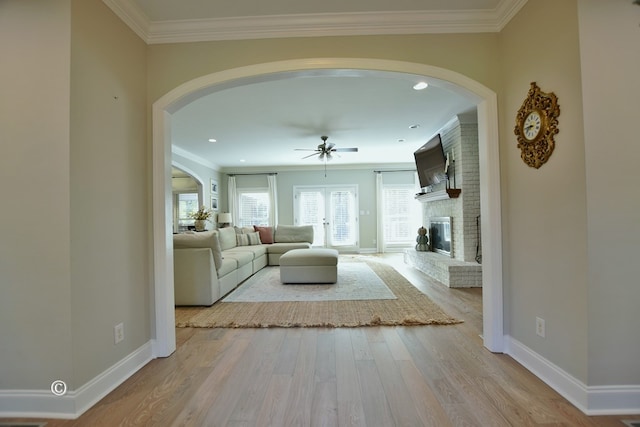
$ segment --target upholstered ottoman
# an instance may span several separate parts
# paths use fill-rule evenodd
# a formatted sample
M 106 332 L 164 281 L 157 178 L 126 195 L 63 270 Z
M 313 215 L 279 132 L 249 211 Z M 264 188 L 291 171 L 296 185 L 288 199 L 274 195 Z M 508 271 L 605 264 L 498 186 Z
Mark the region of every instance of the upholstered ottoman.
M 333 249 L 315 248 L 309 249 L 295 249 L 282 254 L 279 261 L 280 265 L 280 276 L 282 284 L 307 283 L 337 283 L 337 275 L 338 251 Z

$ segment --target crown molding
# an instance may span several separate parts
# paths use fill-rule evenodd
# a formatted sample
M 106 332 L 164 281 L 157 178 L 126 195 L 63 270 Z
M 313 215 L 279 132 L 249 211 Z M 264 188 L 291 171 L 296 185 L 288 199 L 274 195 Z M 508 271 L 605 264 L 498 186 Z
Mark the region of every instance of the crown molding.
M 194 162 L 200 165 L 215 170 L 213 171 L 217 171 L 221 168 L 218 165 L 203 158 L 189 151 L 183 149 L 172 144 L 171 148 L 172 154 L 176 154 L 184 158 Z
M 482 11 L 472 12 L 434 12 L 417 11 L 413 12 L 389 12 L 265 16 L 253 17 L 155 22 L 151 24 L 151 31 L 148 44 L 226 40 L 260 39 L 294 37 L 344 36 L 406 34 L 461 32 L 493 32 L 498 30 L 490 13 Z
M 150 32 L 150 20 L 146 15 L 137 5 L 133 0 L 103 0 L 103 2 L 127 25 L 143 40 L 148 44 L 148 40 Z
M 496 20 L 498 28 L 498 31 L 501 31 L 520 10 L 527 2 L 529 0 L 502 0 L 496 9 Z
M 132 0 L 103 0 L 103 2 L 139 36 L 148 44 L 192 42 L 297 37 L 418 34 L 437 33 L 464 33 L 499 32 L 528 0 L 503 0 L 492 10 L 434 11 L 377 12 L 347 13 L 300 14 L 208 19 L 200 19 L 157 21 L 151 21 Z

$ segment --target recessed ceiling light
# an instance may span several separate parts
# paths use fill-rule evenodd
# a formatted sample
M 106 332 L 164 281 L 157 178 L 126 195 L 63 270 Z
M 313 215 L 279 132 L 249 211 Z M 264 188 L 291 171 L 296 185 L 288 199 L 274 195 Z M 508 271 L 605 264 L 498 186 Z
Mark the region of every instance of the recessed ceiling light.
M 428 87 L 428 83 L 423 81 L 414 85 L 413 88 L 415 90 L 423 90 L 427 88 Z
M 217 141 L 217 140 L 213 138 L 208 139 L 208 141 L 212 143 L 218 142 Z
M 409 128 L 412 129 L 416 129 L 420 127 L 420 125 L 418 124 L 412 124 L 414 125 L 410 125 Z
M 245 159 L 241 159 L 238 161 L 242 162 L 246 162 L 246 160 Z

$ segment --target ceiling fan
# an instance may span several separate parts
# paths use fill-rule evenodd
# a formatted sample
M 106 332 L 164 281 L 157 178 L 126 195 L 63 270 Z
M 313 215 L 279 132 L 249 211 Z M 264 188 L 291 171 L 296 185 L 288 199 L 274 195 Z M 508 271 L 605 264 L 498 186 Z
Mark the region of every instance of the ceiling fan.
M 318 156 L 319 160 L 323 161 L 329 161 L 333 158 L 331 154 L 338 152 L 358 152 L 358 148 L 353 147 L 351 148 L 336 148 L 334 143 L 327 143 L 328 136 L 321 136 L 322 143 L 318 145 L 316 149 L 295 149 L 298 151 L 314 151 L 314 153 L 308 155 L 303 157 L 303 159 L 308 158 L 314 156 Z

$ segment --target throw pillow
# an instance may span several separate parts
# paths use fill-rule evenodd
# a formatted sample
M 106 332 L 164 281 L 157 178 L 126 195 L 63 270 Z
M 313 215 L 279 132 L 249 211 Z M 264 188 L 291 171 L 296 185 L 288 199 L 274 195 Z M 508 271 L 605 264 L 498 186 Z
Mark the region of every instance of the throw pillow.
M 244 234 L 251 233 L 255 231 L 253 227 L 242 227 L 234 226 L 234 231 L 235 229 L 236 234 Z
M 273 228 L 271 227 L 255 226 L 254 224 L 254 227 L 255 231 L 259 233 L 260 241 L 264 244 L 270 244 L 274 243 L 273 236 Z
M 231 227 L 222 228 L 218 229 L 219 237 L 222 250 L 226 250 L 231 249 L 236 246 L 236 235 L 235 230 Z
M 259 236 L 259 233 L 255 232 L 254 233 L 240 234 L 236 234 L 237 244 L 237 246 L 260 245 L 261 243 Z

